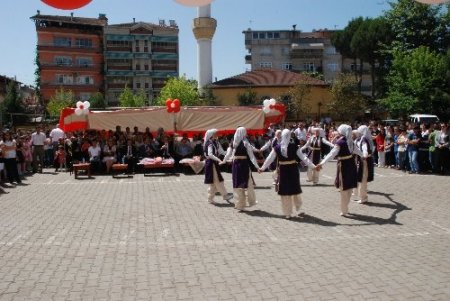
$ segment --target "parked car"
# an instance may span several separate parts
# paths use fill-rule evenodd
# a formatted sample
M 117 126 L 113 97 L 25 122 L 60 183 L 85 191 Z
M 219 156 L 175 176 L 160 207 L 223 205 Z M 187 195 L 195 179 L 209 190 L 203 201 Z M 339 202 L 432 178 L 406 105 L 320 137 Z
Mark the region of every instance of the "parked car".
M 426 123 L 428 124 L 435 123 L 439 122 L 439 118 L 435 115 L 425 114 L 414 114 L 409 116 L 409 121 L 413 123 L 418 124 Z

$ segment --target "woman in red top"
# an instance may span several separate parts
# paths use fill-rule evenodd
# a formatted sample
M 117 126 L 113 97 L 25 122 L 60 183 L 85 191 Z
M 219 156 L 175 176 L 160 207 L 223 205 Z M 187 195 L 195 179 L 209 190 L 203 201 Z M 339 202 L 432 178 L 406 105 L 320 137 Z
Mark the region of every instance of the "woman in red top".
M 376 131 L 377 135 L 375 137 L 375 141 L 377 146 L 378 158 L 378 167 L 385 167 L 385 148 L 384 150 L 385 144 L 384 138 L 385 136 L 384 131 L 386 131 L 382 128 Z

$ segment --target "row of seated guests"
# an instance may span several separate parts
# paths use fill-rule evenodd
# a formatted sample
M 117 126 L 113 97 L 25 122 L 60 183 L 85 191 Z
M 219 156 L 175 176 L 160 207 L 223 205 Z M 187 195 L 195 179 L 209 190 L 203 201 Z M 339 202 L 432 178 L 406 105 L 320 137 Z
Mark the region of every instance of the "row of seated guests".
M 135 137 L 127 139 L 123 136 L 119 136 L 118 141 L 114 135 L 106 139 L 102 139 L 97 136 L 92 137 L 80 137 L 74 135 L 60 144 L 64 149 L 65 156 L 61 154 L 59 148 L 58 153 L 55 157 L 55 166 L 60 166 L 62 161 L 74 163 L 85 162 L 91 162 L 91 167 L 93 172 L 100 172 L 104 170 L 108 173 L 110 172 L 113 164 L 118 163 L 128 164 L 128 172 L 132 173 L 136 171 L 138 162 L 144 158 L 152 158 L 161 157 L 165 159 L 170 158 L 174 159 L 176 163 L 185 158 L 190 158 L 203 155 L 202 146 L 202 141 L 195 137 L 192 142 L 185 134 L 179 141 L 172 136 L 163 135 L 160 141 L 151 137 L 146 137 L 145 140 Z

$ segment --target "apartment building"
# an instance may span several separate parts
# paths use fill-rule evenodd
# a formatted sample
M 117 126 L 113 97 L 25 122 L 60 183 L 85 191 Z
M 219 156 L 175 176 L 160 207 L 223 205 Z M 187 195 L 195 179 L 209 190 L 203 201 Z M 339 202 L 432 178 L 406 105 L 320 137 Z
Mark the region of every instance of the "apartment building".
M 152 104 L 154 99 L 158 96 L 168 77 L 177 77 L 179 73 L 179 56 L 178 27 L 174 20 L 170 20 L 168 25 L 163 19 L 157 24 L 142 22 L 135 22 L 134 19 L 132 23 L 124 23 L 105 26 L 104 34 L 105 56 L 106 99 L 109 106 L 113 106 L 118 104 L 120 95 L 126 86 L 134 91 L 134 93 L 139 93 L 142 89 L 145 93 L 149 104 Z
M 245 39 L 245 46 L 248 53 L 245 57 L 245 63 L 251 65 L 251 70 L 267 69 L 280 70 L 286 70 L 296 72 L 317 72 L 323 74 L 324 80 L 330 84 L 340 72 L 351 72 L 360 67 L 354 61 L 343 57 L 331 43 L 331 37 L 334 31 L 325 29 L 308 32 L 297 31 L 294 25 L 292 30 L 273 30 L 257 31 L 249 29 L 243 32 Z M 370 93 L 372 85 L 368 65 L 364 65 L 362 83 L 363 92 Z
M 48 102 L 59 88 L 70 90 L 74 93 L 76 100 L 89 100 L 92 95 L 97 92 L 104 92 L 103 59 L 103 29 L 107 22 L 106 15 L 100 14 L 98 18 L 86 18 L 70 16 L 63 16 L 43 15 L 39 12 L 30 18 L 35 22 L 37 34 L 37 49 L 40 65 L 41 89 L 42 99 L 44 103 Z

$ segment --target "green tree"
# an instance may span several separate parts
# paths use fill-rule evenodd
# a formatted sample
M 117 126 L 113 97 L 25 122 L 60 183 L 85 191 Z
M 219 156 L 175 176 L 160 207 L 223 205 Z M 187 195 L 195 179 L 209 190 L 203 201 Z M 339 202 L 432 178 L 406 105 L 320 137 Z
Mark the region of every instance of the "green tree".
M 67 107 L 71 107 L 75 106 L 75 100 L 74 93 L 70 90 L 65 90 L 65 89 L 61 87 L 60 89 L 55 91 L 55 93 L 51 98 L 47 105 L 47 110 L 50 116 L 52 117 L 56 117 L 60 115 L 62 109 Z
M 372 87 L 371 96 L 375 97 L 383 94 L 385 89 L 382 78 L 386 72 L 385 70 L 389 57 L 384 50 L 386 45 L 390 44 L 392 40 L 392 36 L 391 31 L 385 19 L 380 17 L 373 19 L 367 18 L 362 21 L 351 39 L 350 47 L 357 58 L 359 58 L 361 63 L 360 70 L 364 61 L 370 65 L 371 71 L 371 77 Z
M 387 97 L 381 101 L 391 113 L 393 117 L 404 116 L 413 113 L 429 113 L 447 117 L 450 109 L 449 89 L 450 75 L 449 69 L 450 65 L 450 54 L 445 55 L 434 52 L 427 47 L 422 46 L 412 51 L 404 51 L 398 50 L 394 53 L 394 57 L 391 70 L 387 79 L 389 85 L 389 89 Z
M 140 89 L 138 93 L 139 94 L 134 95 L 134 103 L 136 107 L 144 107 L 148 103 L 148 99 L 146 94 L 144 90 L 145 89 Z
M 348 74 L 340 74 L 337 78 L 333 83 L 331 88 L 332 100 L 329 106 L 329 111 L 334 113 L 340 121 L 351 121 L 358 117 L 363 115 L 365 110 L 366 106 L 365 102 L 361 94 L 356 91 L 357 82 L 353 76 Z
M 165 105 L 165 103 L 168 98 L 173 99 L 179 99 L 182 105 L 189 106 L 193 106 L 200 105 L 201 103 L 199 96 L 197 92 L 197 82 L 194 80 L 189 80 L 184 77 L 173 77 L 169 78 L 165 85 L 162 89 L 159 96 L 156 101 L 156 105 Z
M 242 93 L 238 93 L 237 95 L 237 99 L 240 106 L 244 106 L 255 105 L 257 101 L 257 93 L 250 87 L 249 87 Z
M 135 98 L 132 90 L 126 85 L 123 91 L 122 92 L 119 96 L 119 105 L 122 107 L 135 107 Z
M 420 46 L 426 46 L 435 51 L 444 52 L 449 48 L 449 34 L 450 36 L 448 17 L 448 11 L 449 5 L 445 6 L 439 5 L 425 5 L 413 0 L 399 0 L 395 2 L 390 2 L 391 8 L 385 14 L 386 19 L 394 34 L 394 41 L 392 49 L 409 50 L 415 49 Z
M 96 92 L 91 96 L 89 100 L 91 109 L 92 108 L 102 108 L 102 109 L 106 107 L 106 102 L 104 97 L 102 93 L 100 92 Z
M 34 73 L 35 75 L 35 94 L 37 98 L 39 101 L 40 102 L 42 101 L 41 92 L 41 67 L 38 49 L 38 46 L 36 46 L 36 48 L 35 53 L 36 51 L 35 62 L 36 68 Z
M 311 93 L 311 85 L 302 81 L 299 81 L 292 87 L 288 90 L 287 95 L 289 104 L 288 107 L 293 114 L 297 120 L 301 119 L 303 114 L 303 116 L 307 114 L 311 111 L 311 107 L 308 103 L 309 97 Z
M 15 80 L 10 80 L 7 85 L 6 93 L 4 101 L 4 107 L 6 112 L 9 113 L 19 113 L 23 111 L 23 104 L 22 104 L 20 95 L 18 91 L 18 84 Z

